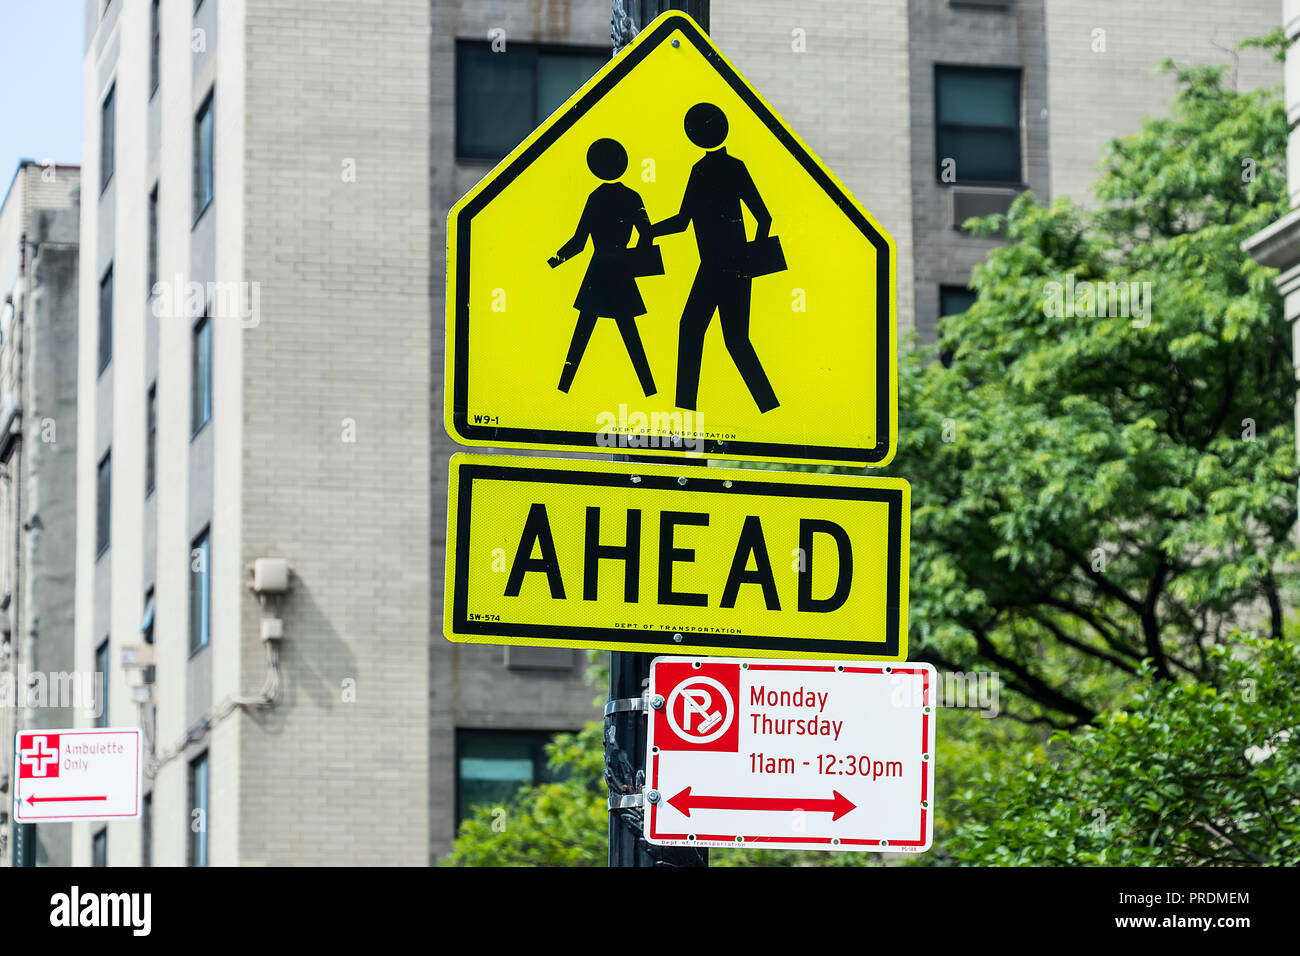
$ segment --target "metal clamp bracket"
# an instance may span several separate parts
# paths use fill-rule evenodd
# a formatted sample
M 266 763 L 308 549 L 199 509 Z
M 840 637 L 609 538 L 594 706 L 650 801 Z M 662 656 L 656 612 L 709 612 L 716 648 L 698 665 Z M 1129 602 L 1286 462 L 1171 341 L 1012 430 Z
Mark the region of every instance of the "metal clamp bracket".
M 642 712 L 648 712 L 649 706 L 646 700 L 642 697 L 632 698 L 615 699 L 605 702 L 604 715 L 609 716 L 615 713 L 635 711 Z
M 608 798 L 608 806 L 609 810 L 628 808 L 636 808 L 644 805 L 644 794 L 640 792 L 635 793 L 618 795 L 610 795 Z

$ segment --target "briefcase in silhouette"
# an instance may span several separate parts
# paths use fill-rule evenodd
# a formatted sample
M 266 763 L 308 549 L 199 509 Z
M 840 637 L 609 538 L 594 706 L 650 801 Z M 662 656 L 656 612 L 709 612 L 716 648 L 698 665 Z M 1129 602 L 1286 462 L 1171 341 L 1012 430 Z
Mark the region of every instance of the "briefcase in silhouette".
M 628 248 L 627 253 L 631 275 L 635 277 L 664 275 L 665 271 L 661 251 L 658 246 L 651 244 L 646 244 Z
M 741 271 L 744 276 L 751 278 L 784 271 L 788 268 L 778 236 L 773 235 L 746 243 Z

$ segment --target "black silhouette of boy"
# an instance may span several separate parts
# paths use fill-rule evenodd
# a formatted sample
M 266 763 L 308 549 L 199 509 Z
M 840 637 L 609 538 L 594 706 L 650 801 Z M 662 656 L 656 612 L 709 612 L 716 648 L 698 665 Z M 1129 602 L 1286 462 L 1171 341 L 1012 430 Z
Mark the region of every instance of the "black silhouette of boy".
M 742 201 L 757 221 L 756 241 L 767 238 L 771 225 L 770 216 L 744 163 L 731 155 L 721 145 L 728 134 L 728 123 L 720 107 L 702 102 L 688 110 L 683 124 L 689 141 L 708 151 L 692 168 L 679 213 L 650 227 L 653 236 L 680 233 L 693 223 L 701 262 L 680 319 L 676 392 L 676 406 L 696 410 L 704 338 L 715 311 L 719 313 L 726 348 L 762 413 L 780 406 L 749 338 L 751 278 L 745 271 L 746 234 L 741 209 Z
M 646 311 L 636 283 L 637 273 L 633 256 L 627 245 L 634 225 L 638 233 L 638 248 L 651 244 L 649 219 L 639 193 L 617 181 L 627 169 L 627 151 L 614 139 L 601 138 L 591 144 L 586 157 L 591 172 L 604 182 L 589 195 L 574 235 L 548 261 L 553 268 L 583 251 L 589 235 L 595 248 L 573 306 L 580 312 L 558 387 L 561 392 L 568 393 L 598 317 L 614 318 L 646 398 L 657 393 L 635 320 Z

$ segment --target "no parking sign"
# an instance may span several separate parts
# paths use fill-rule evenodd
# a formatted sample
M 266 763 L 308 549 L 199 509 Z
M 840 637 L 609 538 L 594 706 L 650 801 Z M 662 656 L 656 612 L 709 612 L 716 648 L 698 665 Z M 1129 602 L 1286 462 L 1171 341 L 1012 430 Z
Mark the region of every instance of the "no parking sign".
M 862 850 L 911 853 L 927 851 L 932 839 L 935 726 L 935 671 L 928 663 L 868 664 L 852 661 L 774 661 L 767 659 L 722 662 L 685 658 L 656 658 L 651 667 L 652 716 L 647 761 L 647 839 L 653 844 L 720 846 L 751 844 L 770 848 Z

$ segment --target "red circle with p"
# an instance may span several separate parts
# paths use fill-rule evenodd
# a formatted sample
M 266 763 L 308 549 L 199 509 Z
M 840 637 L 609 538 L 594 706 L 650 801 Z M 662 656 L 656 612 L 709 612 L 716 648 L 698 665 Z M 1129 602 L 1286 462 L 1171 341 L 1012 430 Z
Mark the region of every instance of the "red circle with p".
M 662 750 L 696 750 L 720 752 L 737 752 L 739 731 L 739 666 L 734 664 L 703 664 L 696 668 L 691 662 L 675 663 L 657 665 L 655 676 L 655 693 L 664 698 L 664 706 L 655 712 L 655 744 Z

